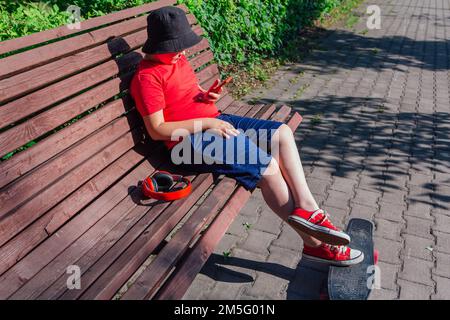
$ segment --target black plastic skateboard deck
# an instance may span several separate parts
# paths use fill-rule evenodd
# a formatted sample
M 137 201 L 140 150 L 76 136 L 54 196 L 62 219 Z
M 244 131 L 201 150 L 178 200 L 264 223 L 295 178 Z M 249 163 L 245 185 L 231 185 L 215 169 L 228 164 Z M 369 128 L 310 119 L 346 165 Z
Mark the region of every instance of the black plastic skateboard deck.
M 329 270 L 328 279 L 328 297 L 332 300 L 364 300 L 368 299 L 372 288 L 371 281 L 375 276 L 374 274 L 376 270 L 375 265 L 377 261 L 376 253 L 374 249 L 373 236 L 373 231 L 374 227 L 372 222 L 364 219 L 351 219 L 345 232 L 350 235 L 351 239 L 350 247 L 364 252 L 364 260 L 360 263 L 356 265 L 347 267 L 341 267 L 331 266 Z

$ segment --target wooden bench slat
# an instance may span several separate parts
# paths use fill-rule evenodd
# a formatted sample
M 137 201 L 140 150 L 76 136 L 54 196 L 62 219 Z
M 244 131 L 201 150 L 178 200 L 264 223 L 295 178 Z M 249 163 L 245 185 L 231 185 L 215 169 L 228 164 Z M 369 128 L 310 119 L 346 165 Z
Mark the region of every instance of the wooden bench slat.
M 135 136 L 140 132 L 136 129 L 118 138 L 121 128 L 118 126 L 108 126 L 101 134 L 93 136 L 65 154 L 57 158 L 31 174 L 26 179 L 22 179 L 13 185 L 5 187 L 4 191 L 0 194 L 0 200 L 3 204 L 0 210 L 1 217 L 0 222 L 0 245 L 4 244 L 11 236 L 16 234 L 54 205 L 58 203 L 64 195 L 68 195 L 84 182 L 87 177 L 91 177 L 103 168 L 135 145 Z M 91 143 L 96 137 L 98 144 Z
M 65 55 L 78 52 L 104 42 L 111 37 L 118 37 L 131 32 L 140 30 L 146 25 L 146 17 L 142 16 L 134 19 L 129 20 L 101 29 L 86 33 L 76 37 L 67 39 L 28 51 L 7 57 L 0 61 L 0 80 L 13 75 L 50 62 Z
M 2 54 L 24 48 L 41 43 L 88 30 L 107 24 L 112 23 L 139 15 L 150 11 L 162 6 L 175 4 L 176 1 L 172 0 L 162 0 L 157 3 L 143 4 L 143 5 L 115 12 L 110 14 L 92 18 L 80 22 L 80 29 L 69 29 L 66 25 L 52 29 L 27 35 L 19 38 L 3 41 L 0 45 L 0 54 Z
M 122 253 L 112 266 L 111 266 L 100 276 L 99 281 L 94 282 L 80 298 L 83 299 L 110 299 L 128 278 L 142 263 L 147 257 L 149 252 L 152 252 L 167 235 L 187 213 L 187 208 L 191 208 L 194 203 L 198 200 L 209 187 L 213 181 L 211 175 L 205 174 L 201 174 L 201 184 L 196 187 L 188 197 L 181 199 L 182 203 L 168 207 L 124 252 L 130 251 L 135 253 L 131 256 L 124 253 L 121 249 L 120 253 Z M 106 283 L 101 282 L 102 279 L 113 280 Z M 93 267 L 103 267 L 97 264 Z
M 256 117 L 264 119 L 268 119 L 275 111 L 276 110 L 276 106 L 275 104 L 271 104 L 269 105 L 264 105 L 262 109 L 256 113 Z
M 166 299 L 181 299 L 215 248 L 238 214 L 252 194 L 240 185 L 235 193 L 227 203 L 227 206 L 220 213 L 199 241 L 195 244 L 191 254 L 177 268 L 173 274 L 168 285 L 164 285 L 153 298 L 157 300 Z
M 108 188 L 112 187 L 117 180 L 117 176 L 121 176 L 126 174 L 130 170 L 141 162 L 149 152 L 145 145 L 140 145 L 135 148 L 130 150 L 106 168 L 57 205 L 47 212 L 35 222 L 20 233 L 0 248 L 0 260 L 2 263 L 0 266 L 0 275 L 24 257 L 36 246 L 51 235 L 67 221 L 97 197 L 102 192 Z M 158 148 L 153 149 L 158 151 Z
M 121 238 L 116 234 L 126 232 L 128 228 L 132 227 L 132 220 L 139 220 L 148 210 L 149 206 L 139 206 L 135 199 L 141 199 L 141 190 L 133 185 L 133 191 L 129 192 L 130 195 L 124 199 L 106 215 L 78 239 L 68 247 L 11 296 L 9 299 L 35 299 L 61 276 L 68 277 L 65 271 L 68 265 L 77 264 L 77 261 L 88 252 L 92 254 L 97 250 L 100 252 L 109 247 L 109 241 L 116 241 Z M 191 199 L 187 199 L 174 203 L 163 203 L 160 205 L 155 204 L 150 208 L 156 208 L 151 212 L 154 214 L 161 208 L 165 208 L 170 205 L 175 206 L 187 206 L 196 202 L 195 195 L 202 196 L 197 192 Z M 199 181 L 188 176 L 192 181 L 194 188 L 199 187 Z
M 131 114 L 130 117 L 121 117 L 99 131 L 88 137 L 83 141 L 78 142 L 76 146 L 52 160 L 44 164 L 32 172 L 24 178 L 20 179 L 15 183 L 5 186 L 0 194 L 0 200 L 2 203 L 0 210 L 0 218 L 4 216 L 13 209 L 21 205 L 24 200 L 29 198 L 58 179 L 63 175 L 88 159 L 93 155 L 109 145 L 121 136 L 142 123 L 140 119 L 135 114 Z
M 279 111 L 275 115 L 272 119 L 272 120 L 277 121 L 282 121 L 286 119 L 288 117 L 292 110 L 291 107 L 284 105 L 282 105 Z
M 126 54 L 128 51 L 136 49 L 144 44 L 147 38 L 147 34 L 146 30 L 142 30 L 123 37 L 117 37 L 110 40 L 103 44 L 84 51 L 78 52 L 68 56 L 7 78 L 0 81 L 0 103 L 3 104 L 17 97 L 26 94 L 67 77 L 89 68 L 99 63 L 105 62 L 118 54 Z M 189 49 L 186 54 L 187 57 L 209 47 L 208 40 L 204 38 L 200 44 Z M 195 26 L 192 30 L 202 37 L 204 31 L 198 26 Z
M 147 31 L 143 30 L 124 37 L 115 38 L 105 44 L 59 59 L 55 61 L 18 74 L 0 81 L 0 103 L 11 100 L 17 96 L 26 94 L 34 90 L 41 88 L 46 85 L 57 81 L 86 69 L 98 63 L 105 62 L 120 53 L 125 53 L 138 47 L 144 43 L 147 37 Z
M 104 268 L 104 263 L 103 263 L 99 266 L 102 267 Z M 84 281 L 86 282 L 86 278 L 87 277 L 83 276 Z M 89 269 L 92 270 L 92 268 Z M 133 231 L 133 233 L 134 233 L 134 232 Z M 122 250 L 123 250 L 123 249 L 122 248 Z M 119 250 L 119 252 L 120 252 L 120 251 Z
M 186 258 L 171 276 L 169 280 L 157 293 L 154 298 L 160 300 L 164 300 L 171 299 L 176 300 L 181 299 L 198 273 L 201 269 L 225 233 L 250 197 L 251 193 L 241 186 L 239 186 L 231 198 L 227 205 L 208 228 L 202 237 L 193 247 Z M 286 123 L 294 132 L 300 123 L 301 118 L 296 112 L 293 117 Z M 282 119 L 283 110 L 271 119 Z
M 213 60 L 214 58 L 212 51 L 208 50 L 204 52 L 191 59 L 190 62 L 194 70 Z
M 57 133 L 50 136 L 29 148 L 15 155 L 6 161 L 0 163 L 0 188 L 28 172 L 32 169 L 51 158 L 60 152 L 66 149 L 78 141 L 83 139 L 96 130 L 106 125 L 121 115 L 130 108 L 131 101 L 124 97 L 124 99 L 120 99 L 109 103 L 102 108 L 66 127 Z
M 200 83 L 201 83 L 200 79 L 210 79 L 214 77 L 217 78 L 219 74 L 219 72 L 218 68 L 216 64 L 211 64 L 200 71 L 196 73 L 196 76 Z
M 220 208 L 231 195 L 236 185 L 235 179 L 225 178 L 212 190 L 200 207 L 194 212 L 152 262 L 141 274 L 123 296 L 122 299 L 149 299 L 160 284 L 166 277 L 172 268 L 187 249 L 189 245 L 203 228 L 207 224 L 214 218 Z
M 123 100 L 118 100 L 111 102 L 88 116 L 63 129 L 56 134 L 52 135 L 30 148 L 16 155 L 12 158 L 0 163 L 0 188 L 12 181 L 71 145 L 119 116 L 124 112 L 130 109 L 133 103 L 131 97 L 124 97 Z M 116 86 L 120 87 L 119 80 L 115 79 L 103 84 L 99 91 L 90 101 L 92 102 L 89 107 L 83 109 L 87 110 L 101 100 L 99 98 L 105 92 Z M 16 145 L 21 145 L 38 136 L 37 132 L 33 135 L 26 129 L 24 134 L 29 138 L 20 140 L 22 144 L 16 142 L 19 138 L 11 139 L 3 139 L 9 144 L 3 148 L 10 149 Z M 222 96 L 217 105 L 220 110 L 221 105 L 226 106 L 232 101 L 232 97 L 226 94 L 226 88 Z M 72 99 L 63 104 L 71 106 L 81 103 L 80 100 Z M 204 87 L 209 87 L 214 80 L 212 78 L 200 83 Z M 10 136 L 12 135 L 7 131 L 3 134 Z M 17 137 L 20 137 L 21 133 L 17 133 Z M 22 127 L 28 127 L 28 124 Z M 41 130 L 41 133 L 46 130 Z M 0 135 L 1 140 L 2 134 Z
M 117 37 L 146 28 L 147 20 L 147 16 L 140 16 L 135 18 L 127 20 L 99 29 L 88 32 L 77 36 L 52 43 L 27 51 L 3 58 L 0 62 L 0 79 L 28 70 L 32 68 L 52 61 L 60 57 L 84 50 L 104 42 L 111 37 Z M 188 20 L 195 21 L 193 15 L 188 15 Z
M 0 127 L 4 127 L 41 110 L 81 91 L 95 85 L 112 77 L 119 73 L 119 66 L 114 59 L 88 70 L 34 92 L 28 95 L 10 102 L 0 108 Z M 141 59 L 136 52 L 132 52 L 121 58 L 133 60 L 137 63 Z M 22 107 L 27 105 L 27 109 Z
M 57 106 L 42 113 L 21 124 L 10 129 L 0 134 L 0 154 L 5 154 L 31 141 L 85 112 L 91 108 L 113 97 L 119 92 L 122 85 L 131 81 L 132 74 L 127 74 L 123 79 L 117 78 L 113 79 L 75 97 L 62 103 Z
M 205 38 L 203 38 L 199 43 L 187 49 L 185 55 L 188 57 L 190 57 L 198 52 L 205 50 L 209 48 L 209 43 L 207 39 Z M 203 35 L 203 31 L 202 29 L 202 33 Z
M 233 96 L 232 98 L 231 94 L 227 94 L 221 97 L 223 99 L 220 101 L 224 101 L 223 105 L 217 104 L 216 104 L 219 110 L 223 112 L 224 112 L 224 108 L 228 106 L 233 102 Z
M 17 263 L 0 277 L 0 298 L 5 299 L 19 289 L 27 280 L 31 278 L 63 250 L 109 212 L 118 203 L 123 199 L 128 196 L 128 189 L 130 185 L 135 185 L 136 181 L 153 169 L 147 161 L 143 161 L 139 166 L 119 181 L 91 205 L 73 218 L 70 223 L 65 225 L 52 236 L 53 241 L 48 240 L 44 242 L 34 250 L 30 252 L 28 256 Z
M 139 206 L 129 211 L 127 217 L 114 227 L 106 236 L 75 262 L 82 269 L 83 273 L 82 277 L 86 288 L 116 260 L 120 255 L 121 251 L 131 245 L 142 232 L 147 228 L 168 208 L 171 203 L 161 203 L 151 206 L 149 211 L 149 204 L 147 199 L 145 205 Z M 84 292 L 79 290 L 75 292 L 71 290 L 67 290 L 66 281 L 66 276 L 63 274 L 37 298 L 42 299 L 56 299 L 63 295 L 63 299 L 75 299 Z M 207 183 L 204 176 L 187 176 L 192 181 L 193 185 L 197 187 Z M 190 199 L 188 204 L 178 201 L 171 206 L 184 205 L 187 209 L 196 199 Z M 66 249 L 70 252 L 71 248 Z M 52 272 L 51 269 L 46 272 Z M 156 203 L 152 199 L 152 203 Z
M 89 161 L 81 167 L 73 171 L 68 175 L 41 192 L 34 198 L 29 201 L 12 214 L 7 216 L 2 219 L 0 226 L 2 233 L 1 237 L 2 245 L 40 217 L 53 206 L 57 204 L 68 195 L 95 175 L 101 167 L 111 162 L 117 157 L 124 153 L 123 149 L 133 147 L 131 138 L 127 136 L 120 139 L 110 147 L 100 152 Z

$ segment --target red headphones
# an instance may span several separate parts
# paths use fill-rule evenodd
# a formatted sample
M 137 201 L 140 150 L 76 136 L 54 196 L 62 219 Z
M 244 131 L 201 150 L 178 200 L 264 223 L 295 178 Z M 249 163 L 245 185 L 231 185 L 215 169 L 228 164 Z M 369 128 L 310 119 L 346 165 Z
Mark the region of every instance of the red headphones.
M 166 171 L 156 171 L 155 173 L 149 176 L 143 180 L 142 185 L 142 190 L 143 194 L 147 197 L 156 199 L 160 200 L 171 201 L 183 198 L 190 194 L 192 188 L 190 180 L 186 178 L 181 175 L 174 175 Z M 181 189 L 177 187 L 175 190 L 170 191 L 173 185 L 178 182 L 184 182 L 185 186 Z

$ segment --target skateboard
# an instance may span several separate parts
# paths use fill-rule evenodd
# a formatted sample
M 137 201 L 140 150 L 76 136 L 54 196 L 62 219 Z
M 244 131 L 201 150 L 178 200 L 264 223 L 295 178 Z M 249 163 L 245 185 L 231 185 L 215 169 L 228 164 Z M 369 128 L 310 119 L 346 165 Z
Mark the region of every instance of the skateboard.
M 330 266 L 328 276 L 327 293 L 329 300 L 367 300 L 374 286 L 378 280 L 377 268 L 376 265 L 378 261 L 378 251 L 374 250 L 373 235 L 373 231 L 374 227 L 372 222 L 364 219 L 351 219 L 347 225 L 346 233 L 350 235 L 351 239 L 350 247 L 364 252 L 364 260 L 359 264 L 347 267 Z

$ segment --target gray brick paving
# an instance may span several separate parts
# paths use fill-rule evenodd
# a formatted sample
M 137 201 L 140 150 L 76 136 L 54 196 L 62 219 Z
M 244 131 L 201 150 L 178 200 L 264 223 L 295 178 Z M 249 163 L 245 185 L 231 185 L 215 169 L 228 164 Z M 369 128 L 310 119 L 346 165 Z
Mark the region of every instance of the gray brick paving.
M 288 104 L 303 115 L 304 121 L 295 133 L 308 182 L 314 195 L 322 207 L 329 212 L 337 225 L 343 227 L 352 216 L 370 219 L 375 223 L 375 243 L 380 252 L 381 288 L 373 292 L 371 299 L 450 299 L 450 76 L 449 72 L 450 38 L 450 2 L 439 0 L 372 0 L 360 6 L 361 19 L 352 29 L 342 28 L 331 29 L 316 41 L 320 48 L 313 51 L 300 62 L 280 67 L 269 81 L 268 89 L 256 89 L 242 100 L 250 102 Z M 320 289 L 326 278 L 327 266 L 313 264 L 301 258 L 302 242 L 295 231 L 271 212 L 257 189 L 185 295 L 184 299 L 318 299 Z M 367 30 L 364 15 L 365 7 L 372 4 L 380 5 L 383 22 L 380 30 Z M 311 119 L 321 117 L 320 124 Z M 226 259 L 222 252 L 230 252 Z

